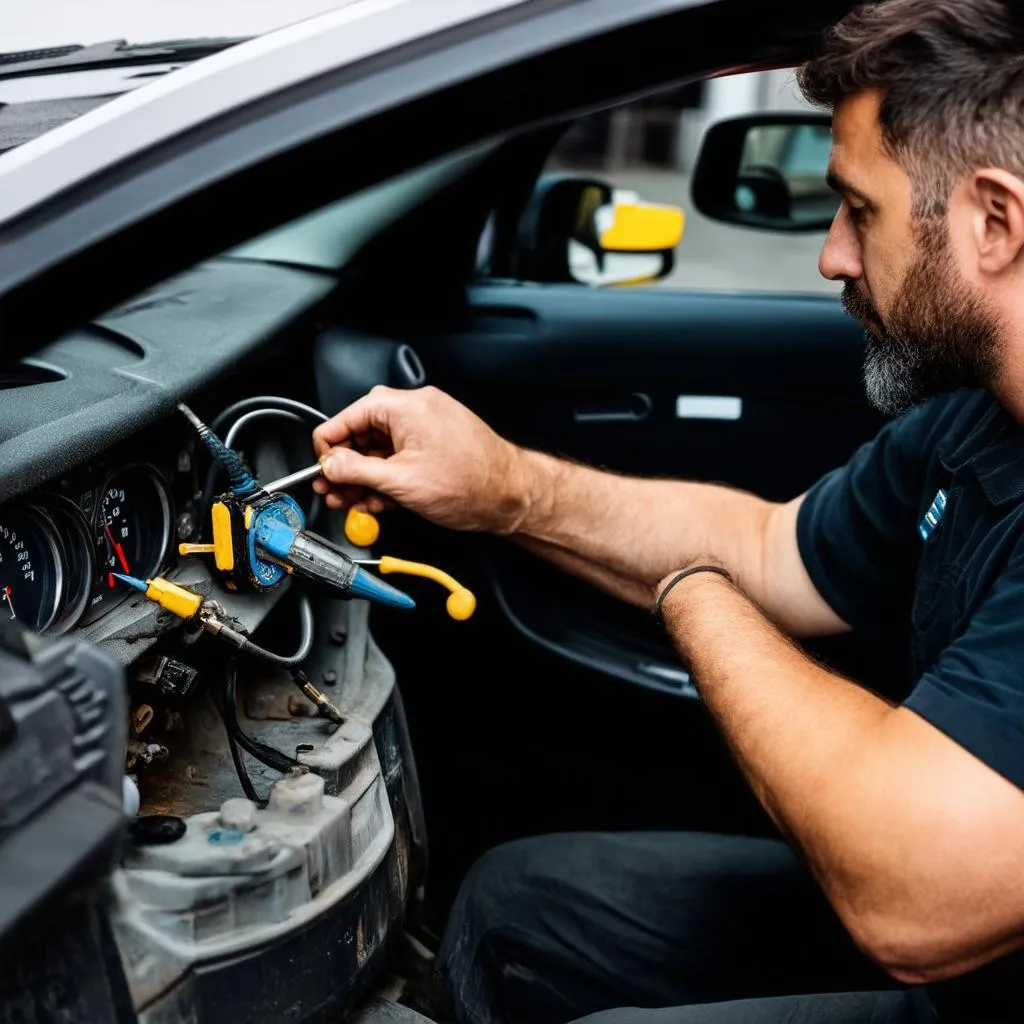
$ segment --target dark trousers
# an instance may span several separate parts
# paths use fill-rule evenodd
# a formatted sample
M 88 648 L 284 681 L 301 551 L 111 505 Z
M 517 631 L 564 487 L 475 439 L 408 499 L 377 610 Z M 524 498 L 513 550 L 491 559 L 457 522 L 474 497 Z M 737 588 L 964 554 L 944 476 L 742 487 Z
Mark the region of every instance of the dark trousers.
M 491 851 L 474 866 L 460 889 L 438 958 L 438 967 L 460 1019 L 468 1024 L 555 1024 L 587 1018 L 588 1024 L 873 1024 L 932 1022 L 936 1019 L 923 990 L 900 988 L 855 947 L 804 865 L 783 842 L 691 833 L 587 834 L 551 836 L 516 842 Z

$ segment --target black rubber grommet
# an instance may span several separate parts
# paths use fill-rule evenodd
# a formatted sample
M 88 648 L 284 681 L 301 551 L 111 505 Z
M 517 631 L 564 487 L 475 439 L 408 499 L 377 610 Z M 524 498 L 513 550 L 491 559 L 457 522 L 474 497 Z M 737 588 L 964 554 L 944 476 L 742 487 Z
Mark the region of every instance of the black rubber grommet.
M 179 817 L 168 815 L 149 815 L 134 819 L 129 826 L 129 833 L 135 844 L 140 846 L 157 845 L 165 845 L 175 842 L 184 836 L 186 829 L 186 822 Z

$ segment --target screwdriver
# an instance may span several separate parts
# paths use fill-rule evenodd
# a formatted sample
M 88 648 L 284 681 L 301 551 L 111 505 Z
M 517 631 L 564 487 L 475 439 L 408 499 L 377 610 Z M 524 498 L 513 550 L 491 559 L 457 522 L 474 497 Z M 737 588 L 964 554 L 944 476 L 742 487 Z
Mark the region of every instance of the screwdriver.
M 379 539 L 380 529 L 379 522 L 373 515 L 350 508 L 347 514 L 344 528 L 346 537 L 354 546 L 366 548 L 371 546 Z M 278 493 L 302 483 L 311 481 L 322 475 L 325 455 L 314 465 L 263 485 L 263 490 L 269 493 Z
M 266 484 L 262 485 L 264 490 L 270 493 L 286 491 L 299 484 L 313 480 L 323 474 L 323 458 L 316 464 Z

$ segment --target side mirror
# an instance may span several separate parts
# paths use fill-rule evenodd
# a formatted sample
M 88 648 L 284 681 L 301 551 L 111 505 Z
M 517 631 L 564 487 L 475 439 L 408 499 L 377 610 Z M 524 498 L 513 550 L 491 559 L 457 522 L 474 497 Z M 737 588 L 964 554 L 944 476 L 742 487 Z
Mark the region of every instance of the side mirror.
M 690 187 L 696 209 L 709 219 L 761 230 L 792 232 L 828 231 L 839 207 L 840 199 L 829 187 L 826 179 L 832 142 L 830 116 L 811 114 L 771 114 L 737 118 L 715 124 L 707 132 Z
M 540 177 L 520 222 L 517 250 L 517 276 L 527 281 L 579 283 L 595 286 L 644 284 L 667 276 L 674 267 L 674 251 L 682 239 L 685 225 L 684 211 L 676 207 L 643 202 L 636 194 L 618 191 L 604 181 L 571 175 L 550 174 Z

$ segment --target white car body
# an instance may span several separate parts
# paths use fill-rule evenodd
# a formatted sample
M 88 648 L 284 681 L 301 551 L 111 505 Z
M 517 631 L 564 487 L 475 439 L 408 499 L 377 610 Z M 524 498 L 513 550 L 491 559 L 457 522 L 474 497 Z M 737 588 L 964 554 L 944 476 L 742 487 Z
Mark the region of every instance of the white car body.
M 521 4 L 526 0 L 356 0 L 340 8 L 239 45 L 125 95 L 0 157 L 0 222 L 13 219 L 49 197 L 79 181 L 156 146 L 183 131 L 260 98 L 280 92 L 322 74 L 482 16 Z

